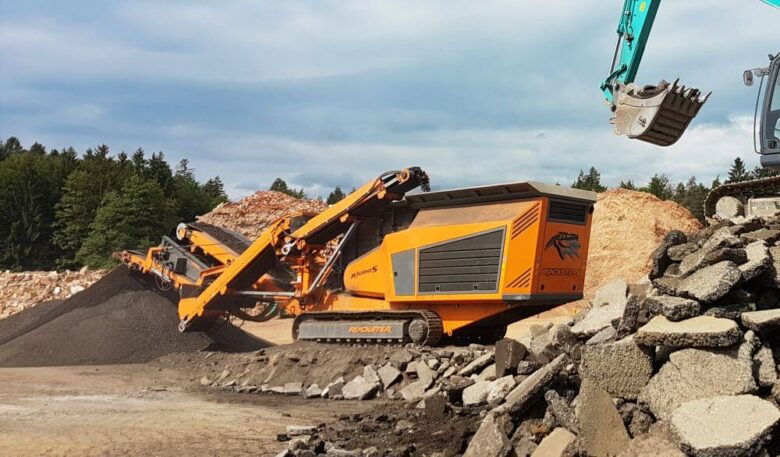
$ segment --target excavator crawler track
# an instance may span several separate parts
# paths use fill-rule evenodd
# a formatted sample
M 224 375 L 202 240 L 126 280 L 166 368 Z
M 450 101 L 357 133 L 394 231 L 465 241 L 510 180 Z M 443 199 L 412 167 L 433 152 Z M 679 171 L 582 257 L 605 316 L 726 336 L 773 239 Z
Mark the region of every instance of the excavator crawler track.
M 441 318 L 433 311 L 426 310 L 382 311 L 351 312 L 337 311 L 307 312 L 296 317 L 293 326 L 293 337 L 297 340 L 314 341 L 326 343 L 349 344 L 357 343 L 394 344 L 412 343 L 434 347 L 443 338 L 443 326 Z
M 780 195 L 780 176 L 769 177 L 722 185 L 711 191 L 706 197 L 704 205 L 704 214 L 708 221 L 714 220 L 716 211 L 716 205 L 719 199 L 726 196 L 730 196 L 736 198 L 746 205 L 750 198 L 776 196 Z

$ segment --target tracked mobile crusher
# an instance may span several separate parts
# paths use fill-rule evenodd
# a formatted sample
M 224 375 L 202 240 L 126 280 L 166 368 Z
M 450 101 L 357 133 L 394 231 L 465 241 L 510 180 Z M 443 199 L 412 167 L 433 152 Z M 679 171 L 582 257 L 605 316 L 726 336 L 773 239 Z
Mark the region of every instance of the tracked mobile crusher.
M 437 344 L 445 335 L 485 341 L 502 337 L 508 324 L 582 297 L 595 193 L 531 182 L 505 184 L 405 195 L 414 188 L 427 186 L 427 175 L 416 167 L 381 175 L 319 214 L 299 214 L 276 221 L 253 243 L 230 231 L 200 223 L 179 225 L 176 236 L 145 252 L 125 251 L 120 257 L 130 268 L 157 276 L 159 285 L 179 289 L 180 330 L 185 331 L 230 315 L 261 321 L 274 315 L 279 309 L 296 316 L 293 329 L 295 339 L 340 342 L 368 341 Z

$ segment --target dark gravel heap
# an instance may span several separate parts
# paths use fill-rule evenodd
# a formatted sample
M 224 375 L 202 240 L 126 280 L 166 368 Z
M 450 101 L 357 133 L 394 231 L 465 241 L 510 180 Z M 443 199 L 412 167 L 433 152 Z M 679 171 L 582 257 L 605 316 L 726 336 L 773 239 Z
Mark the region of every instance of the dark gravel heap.
M 61 303 L 46 303 L 20 313 L 0 323 L 0 367 L 25 366 L 97 365 L 146 362 L 170 353 L 198 351 L 217 344 L 224 350 L 255 350 L 268 344 L 231 326 L 204 334 L 195 332 L 182 334 L 177 331 L 176 294 L 158 292 L 149 279 L 133 274 L 123 267 L 119 267 L 91 287 Z

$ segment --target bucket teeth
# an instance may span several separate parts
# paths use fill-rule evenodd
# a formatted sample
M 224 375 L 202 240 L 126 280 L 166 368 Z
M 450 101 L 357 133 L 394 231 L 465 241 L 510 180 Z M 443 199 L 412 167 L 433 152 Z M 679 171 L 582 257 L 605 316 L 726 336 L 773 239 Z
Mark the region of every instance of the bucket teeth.
M 711 92 L 702 97 L 702 92 L 698 89 L 681 85 L 678 77 L 671 84 L 663 80 L 655 86 L 644 86 L 641 90 L 637 90 L 638 86 L 633 84 L 621 87 L 615 108 L 614 124 L 616 133 L 662 146 L 668 146 L 674 144 L 683 134 L 692 120 L 698 113 L 702 105 L 708 100 Z

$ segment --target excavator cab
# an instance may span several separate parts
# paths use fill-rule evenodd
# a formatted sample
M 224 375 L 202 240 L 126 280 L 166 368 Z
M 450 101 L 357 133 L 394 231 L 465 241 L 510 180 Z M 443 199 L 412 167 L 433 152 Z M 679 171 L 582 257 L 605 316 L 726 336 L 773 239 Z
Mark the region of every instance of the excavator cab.
M 761 165 L 766 168 L 780 169 L 780 52 L 774 56 L 770 55 L 770 66 L 745 71 L 743 78 L 746 86 L 753 86 L 755 76 L 761 78 L 760 86 L 767 85 L 764 93 L 760 88 L 757 97 L 754 124 L 757 128 L 754 137 L 755 142 L 754 147 L 756 152 L 761 154 Z

